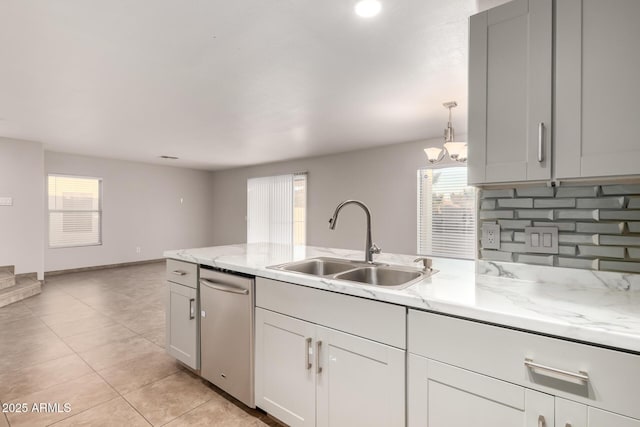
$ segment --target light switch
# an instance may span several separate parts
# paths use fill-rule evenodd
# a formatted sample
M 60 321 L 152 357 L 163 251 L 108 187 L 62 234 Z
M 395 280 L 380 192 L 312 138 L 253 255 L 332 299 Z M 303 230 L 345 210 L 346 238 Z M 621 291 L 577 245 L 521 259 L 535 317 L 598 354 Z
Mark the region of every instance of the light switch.
M 13 205 L 13 201 L 12 197 L 0 197 L 0 206 L 11 206 Z
M 525 227 L 524 252 L 535 253 L 556 254 L 559 252 L 558 241 L 558 227 Z
M 534 247 L 538 247 L 540 246 L 540 242 L 539 233 L 532 233 L 531 236 L 531 246 Z

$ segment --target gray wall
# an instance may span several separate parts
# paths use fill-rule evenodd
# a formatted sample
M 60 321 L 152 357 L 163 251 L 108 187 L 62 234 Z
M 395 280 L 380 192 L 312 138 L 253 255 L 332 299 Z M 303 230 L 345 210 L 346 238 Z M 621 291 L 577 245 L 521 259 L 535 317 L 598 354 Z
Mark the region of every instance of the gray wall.
M 0 266 L 9 265 L 15 265 L 17 274 L 34 272 L 38 273 L 39 280 L 43 278 L 43 253 L 44 229 L 42 220 L 44 181 L 42 172 L 44 154 L 42 145 L 38 143 L 0 138 L 0 197 L 13 197 L 13 206 L 0 206 Z
M 45 152 L 45 174 L 54 173 L 95 177 L 103 178 L 103 209 L 102 228 L 103 244 L 99 246 L 49 249 L 47 239 L 39 246 L 45 248 L 45 270 L 50 271 L 162 258 L 163 250 L 207 246 L 212 245 L 211 232 L 213 217 L 210 213 L 210 172 L 155 165 L 50 152 Z M 141 254 L 136 254 L 136 247 L 141 247 Z
M 385 252 L 402 253 L 415 253 L 417 244 L 417 170 L 426 166 L 426 157 L 422 149 L 436 144 L 441 145 L 441 139 L 393 145 L 339 154 L 216 172 L 212 174 L 211 185 L 214 198 L 212 212 L 213 243 L 219 245 L 246 242 L 246 182 L 247 178 L 308 171 L 308 186 L 307 245 L 363 250 L 365 238 L 365 216 L 361 209 L 350 205 L 342 210 L 336 230 L 328 230 L 328 221 L 338 203 L 346 199 L 358 199 L 370 206 L 373 218 L 373 239 Z

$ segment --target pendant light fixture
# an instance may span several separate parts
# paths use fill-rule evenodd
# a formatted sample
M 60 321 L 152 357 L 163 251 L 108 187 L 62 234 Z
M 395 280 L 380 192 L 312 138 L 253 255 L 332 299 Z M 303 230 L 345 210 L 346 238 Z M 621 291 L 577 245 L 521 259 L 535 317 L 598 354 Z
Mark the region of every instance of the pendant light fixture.
M 444 143 L 442 148 L 436 147 L 432 147 L 424 149 L 426 155 L 429 163 L 433 164 L 438 163 L 444 159 L 448 155 L 450 159 L 458 162 L 465 163 L 467 160 L 467 143 L 463 142 L 455 141 L 455 134 L 452 125 L 452 108 L 457 107 L 457 101 L 443 102 L 443 106 L 449 110 L 449 119 L 446 127 L 444 131 Z

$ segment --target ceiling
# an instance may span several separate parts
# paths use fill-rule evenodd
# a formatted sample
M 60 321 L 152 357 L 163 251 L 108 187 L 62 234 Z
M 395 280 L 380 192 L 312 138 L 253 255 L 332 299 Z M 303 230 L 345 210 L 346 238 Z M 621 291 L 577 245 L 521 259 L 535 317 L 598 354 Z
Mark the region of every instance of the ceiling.
M 441 103 L 456 99 L 459 104 L 452 121 L 458 133 L 465 133 L 467 101 L 467 18 L 484 6 L 473 0 L 382 0 L 382 14 L 367 20 L 353 14 L 354 0 L 19 0 L 0 0 L 0 136 L 42 142 L 47 150 L 209 169 L 213 170 L 318 155 L 441 136 L 448 116 Z M 180 157 L 178 161 L 159 160 L 160 154 Z

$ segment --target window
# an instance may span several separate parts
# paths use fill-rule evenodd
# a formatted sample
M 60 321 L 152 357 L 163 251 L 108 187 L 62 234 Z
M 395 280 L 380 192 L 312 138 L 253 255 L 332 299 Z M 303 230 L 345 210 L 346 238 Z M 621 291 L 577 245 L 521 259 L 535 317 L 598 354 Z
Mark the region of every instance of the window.
M 422 169 L 418 171 L 418 253 L 426 255 L 470 259 L 475 259 L 476 219 L 475 188 L 467 186 L 467 167 L 451 167 L 439 169 Z
M 49 241 L 49 248 L 55 248 L 98 245 L 102 244 L 101 235 L 101 178 L 91 178 L 55 175 L 48 175 Z
M 306 245 L 306 199 L 307 177 L 306 173 L 294 174 L 247 179 L 247 243 L 263 242 L 302 245 Z

